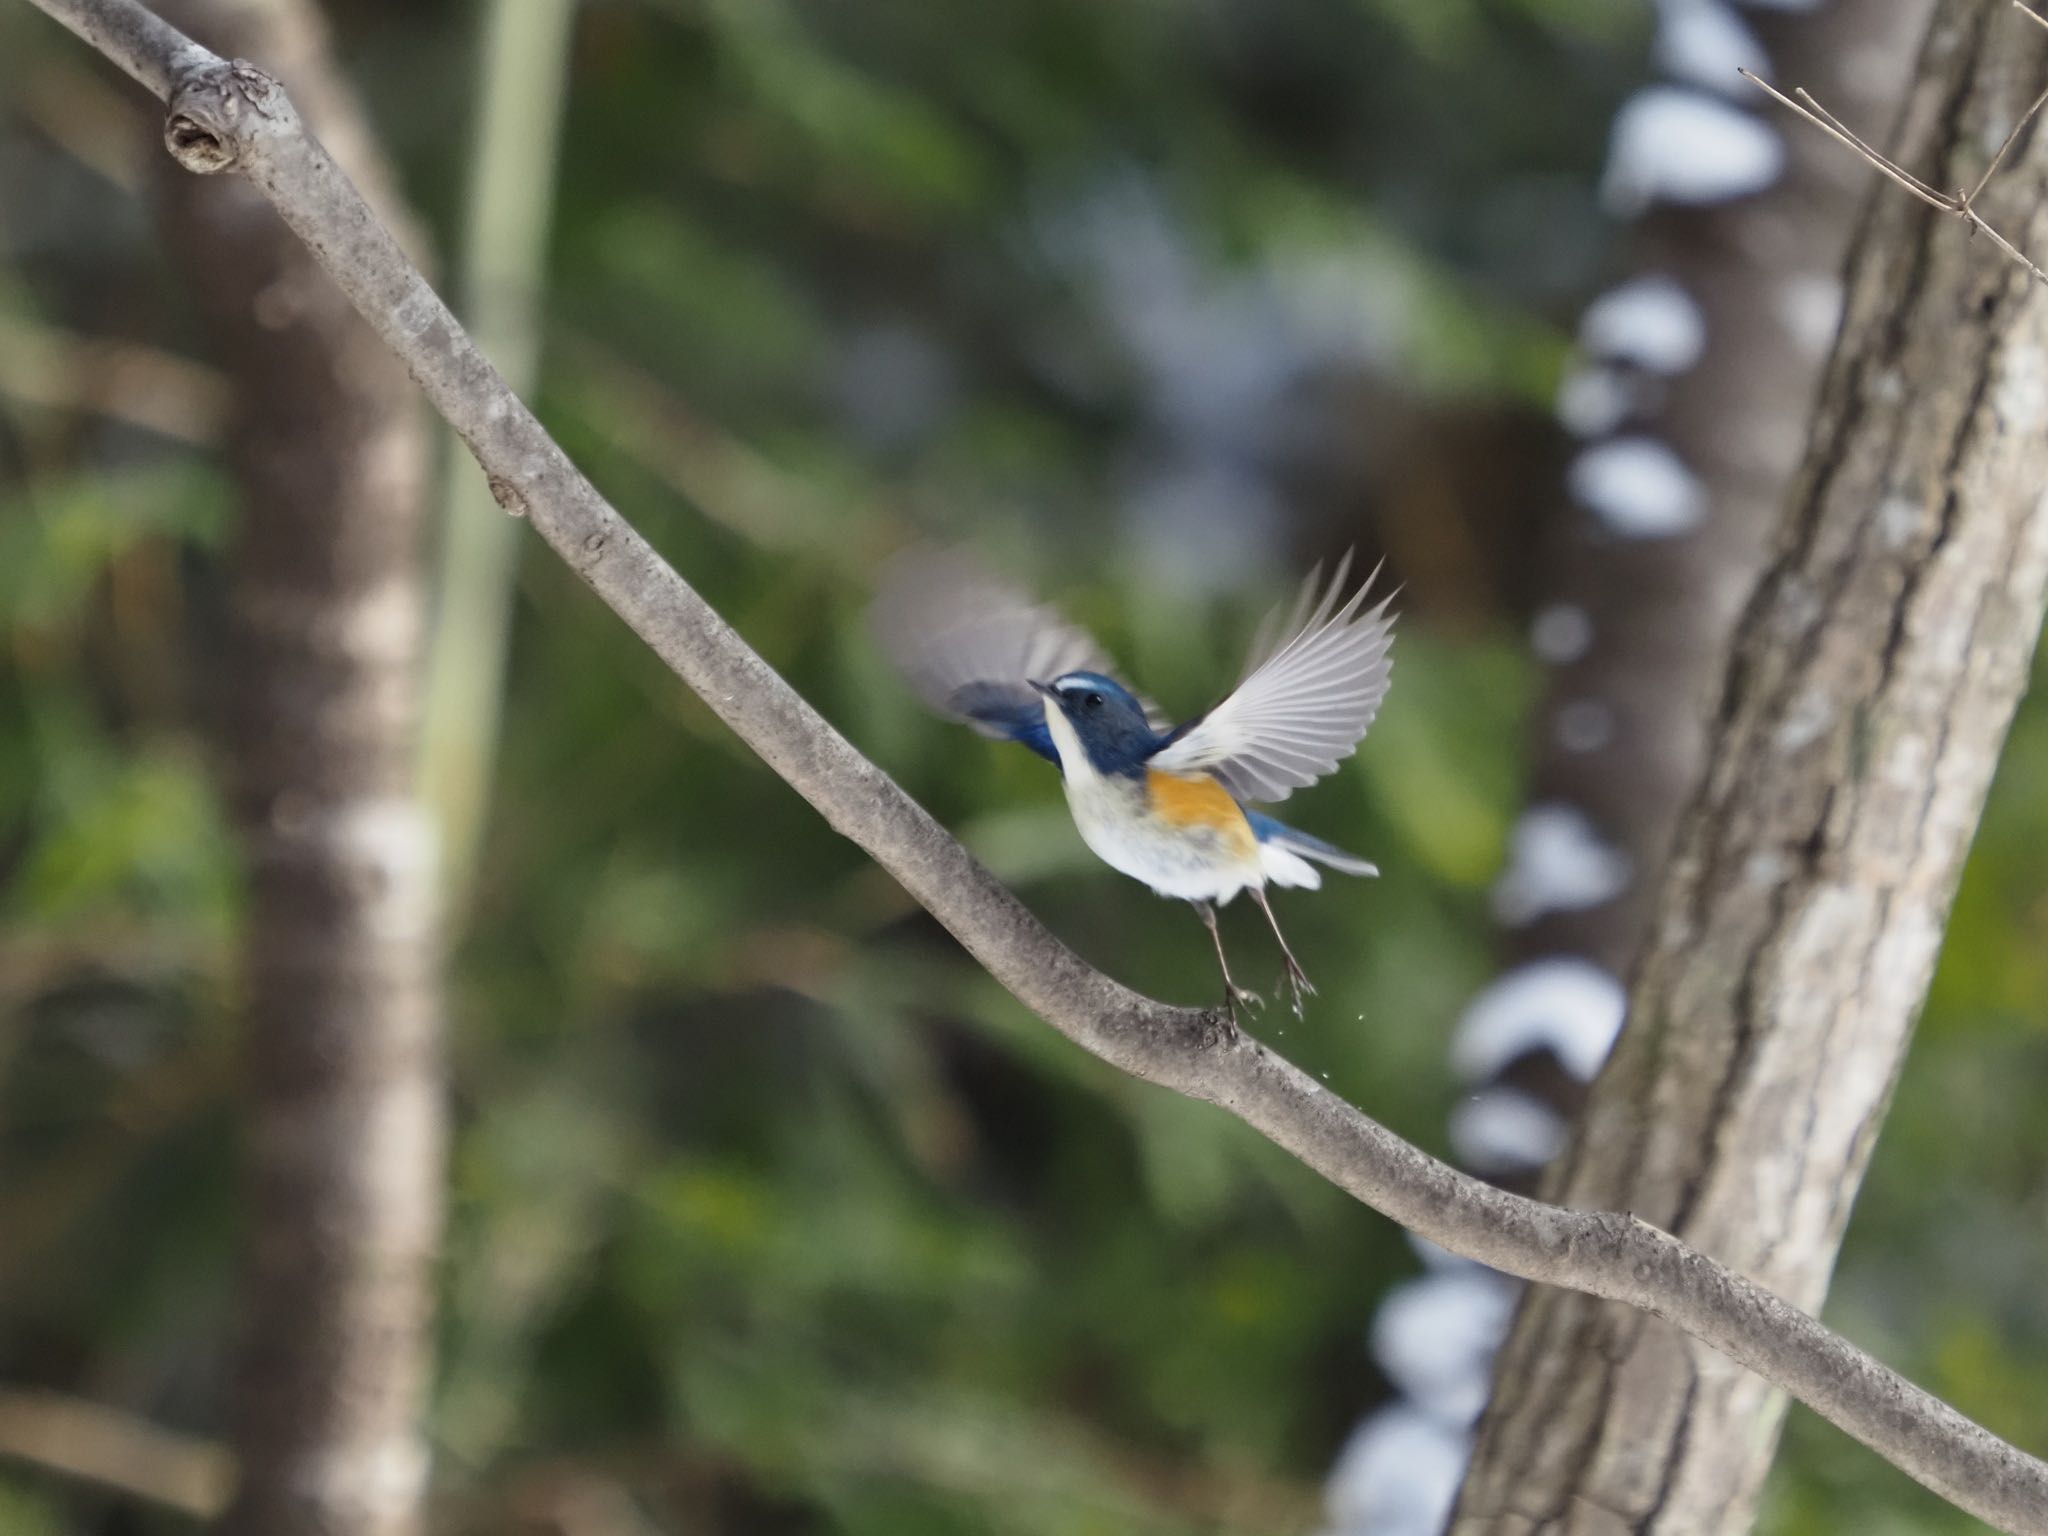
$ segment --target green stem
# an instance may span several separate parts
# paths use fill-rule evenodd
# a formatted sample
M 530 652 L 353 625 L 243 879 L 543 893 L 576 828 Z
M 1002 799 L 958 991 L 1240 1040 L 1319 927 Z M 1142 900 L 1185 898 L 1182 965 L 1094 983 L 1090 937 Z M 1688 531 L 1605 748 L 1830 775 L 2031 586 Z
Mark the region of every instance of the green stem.
M 491 0 L 483 43 L 483 68 L 465 225 L 461 283 L 468 327 L 514 390 L 530 396 L 539 361 L 541 300 L 574 0 Z M 493 501 L 482 473 L 453 438 L 444 473 L 442 534 L 420 763 L 421 790 L 443 829 L 450 918 L 466 909 L 488 808 L 499 729 L 519 553 L 519 528 Z

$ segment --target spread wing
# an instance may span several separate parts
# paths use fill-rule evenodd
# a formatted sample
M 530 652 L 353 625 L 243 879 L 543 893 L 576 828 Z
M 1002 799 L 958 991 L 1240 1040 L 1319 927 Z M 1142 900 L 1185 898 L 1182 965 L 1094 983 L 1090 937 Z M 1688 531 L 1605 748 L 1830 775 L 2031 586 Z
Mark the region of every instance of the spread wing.
M 1319 571 L 1311 574 L 1284 625 L 1277 608 L 1261 628 L 1239 685 L 1222 703 L 1188 725 L 1151 760 L 1168 771 L 1211 773 L 1242 801 L 1273 802 L 1333 771 L 1366 734 L 1388 690 L 1394 622 L 1387 610 L 1393 594 L 1366 609 L 1372 577 L 1340 603 L 1351 561 L 1348 552 L 1325 587 L 1319 586 Z
M 1081 669 L 1112 675 L 1108 660 L 1090 636 L 1056 612 L 989 574 L 960 552 L 917 548 L 895 558 L 886 569 L 871 614 L 876 639 L 917 695 L 934 711 L 969 724 L 986 736 L 1020 741 L 1057 761 L 1043 718 L 1043 700 L 1028 684 Z

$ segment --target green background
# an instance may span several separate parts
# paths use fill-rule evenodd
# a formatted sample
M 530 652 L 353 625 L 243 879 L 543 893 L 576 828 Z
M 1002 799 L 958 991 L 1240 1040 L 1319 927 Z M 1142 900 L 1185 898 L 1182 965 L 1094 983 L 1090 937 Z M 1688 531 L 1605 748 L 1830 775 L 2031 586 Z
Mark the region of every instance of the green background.
M 1556 497 L 1548 406 L 1578 309 L 1624 261 L 1593 196 L 1609 116 L 1646 69 L 1648 9 L 1629 0 L 863 0 L 655 0 L 588 5 L 578 28 L 544 303 L 543 417 L 600 485 L 765 656 L 1105 970 L 1160 997 L 1207 1002 L 1214 984 L 1200 926 L 1085 854 L 1044 764 L 920 715 L 868 642 L 863 611 L 875 563 L 914 529 L 965 541 L 1090 625 L 1151 694 L 1191 712 L 1231 678 L 1258 615 L 1315 555 L 1352 541 L 1419 552 L 1390 705 L 1356 761 L 1288 806 L 1290 819 L 1378 861 L 1385 878 L 1279 898 L 1292 941 L 1323 991 L 1305 1023 L 1268 1014 L 1266 1038 L 1401 1134 L 1443 1152 L 1451 1024 L 1494 965 L 1487 895 L 1516 808 L 1535 674 L 1523 647 L 1530 524 Z M 449 1051 L 457 1125 L 432 1427 L 448 1527 L 513 1531 L 561 1487 L 596 1489 L 618 1531 L 1142 1533 L 1308 1531 L 1346 1431 L 1385 1391 L 1363 1345 L 1377 1297 L 1418 1266 L 1403 1236 L 1222 1115 L 1117 1077 L 1028 1017 L 733 739 L 556 563 L 529 552 L 520 581 L 505 738 L 476 890 L 453 936 Z M 203 733 L 208 708 L 237 685 L 216 663 L 230 488 L 204 445 L 120 424 L 64 397 L 57 367 L 92 336 L 201 356 L 198 331 L 146 215 L 155 128 L 139 96 L 23 4 L 0 13 L 0 567 L 0 1381 L 73 1393 L 200 1436 L 218 1431 L 236 1239 L 234 957 L 245 914 Z M 2048 1447 L 2046 985 L 2048 709 L 2022 708 L 1923 1024 L 1845 1249 L 1828 1320 L 2023 1447 Z M 458 243 L 477 17 L 465 6 L 335 5 L 342 51 L 443 250 Z M 1797 1409 L 1763 1520 L 1772 1536 L 1960 1532 L 1977 1527 Z M 0 1534 L 175 1532 L 184 1519 L 0 1462 Z M 1219 455 L 1266 519 L 1188 539 L 1144 513 L 1143 487 L 1214 472 Z M 1521 489 L 1506 511 L 1434 501 L 1471 441 L 1494 445 Z M 1224 930 L 1254 986 L 1277 967 L 1253 912 L 1234 908 Z

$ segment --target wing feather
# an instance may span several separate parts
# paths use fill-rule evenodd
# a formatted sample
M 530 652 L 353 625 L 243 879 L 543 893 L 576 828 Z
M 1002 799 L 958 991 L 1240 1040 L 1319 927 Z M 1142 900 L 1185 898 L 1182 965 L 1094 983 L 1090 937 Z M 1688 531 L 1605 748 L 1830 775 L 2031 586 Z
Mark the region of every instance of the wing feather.
M 1367 733 L 1389 689 L 1394 618 L 1388 612 L 1392 593 L 1367 609 L 1373 576 L 1343 599 L 1351 562 L 1348 552 L 1325 585 L 1319 568 L 1311 573 L 1291 609 L 1277 608 L 1262 625 L 1237 688 L 1219 705 L 1181 731 L 1153 760 L 1161 770 L 1210 772 L 1242 801 L 1273 802 L 1333 771 Z
M 872 612 L 872 626 L 879 643 L 914 691 L 932 709 L 994 738 L 1013 739 L 1042 722 L 1042 701 L 1028 683 L 1083 669 L 1113 675 L 1107 656 L 1085 631 L 1067 622 L 1055 609 L 988 574 L 975 560 L 958 551 L 916 547 L 894 558 L 884 571 Z

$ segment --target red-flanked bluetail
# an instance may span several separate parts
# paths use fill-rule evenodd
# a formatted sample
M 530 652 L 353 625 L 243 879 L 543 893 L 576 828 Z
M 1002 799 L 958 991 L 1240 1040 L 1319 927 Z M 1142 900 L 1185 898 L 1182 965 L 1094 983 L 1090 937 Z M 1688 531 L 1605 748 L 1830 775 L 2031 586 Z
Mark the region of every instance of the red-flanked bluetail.
M 1391 595 L 1367 608 L 1371 577 L 1346 597 L 1348 554 L 1326 584 L 1312 573 L 1291 610 L 1277 610 L 1262 627 L 1237 686 L 1214 708 L 1175 726 L 1116 677 L 1111 663 L 1087 634 L 958 553 L 920 549 L 898 557 L 887 571 L 873 611 L 877 637 L 912 687 L 930 707 L 991 737 L 1019 742 L 1059 766 L 1073 818 L 1087 846 L 1107 863 L 1164 896 L 1192 902 L 1213 938 L 1230 1006 L 1259 1004 L 1257 996 L 1234 983 L 1223 948 L 1214 909 L 1246 890 L 1264 911 L 1285 956 L 1284 982 L 1297 1015 L 1313 989 L 1279 929 L 1264 887 L 1320 887 L 1320 865 L 1358 876 L 1378 873 L 1373 864 L 1249 808 L 1281 799 L 1335 770 L 1363 739 L 1388 691 L 1391 669 Z

